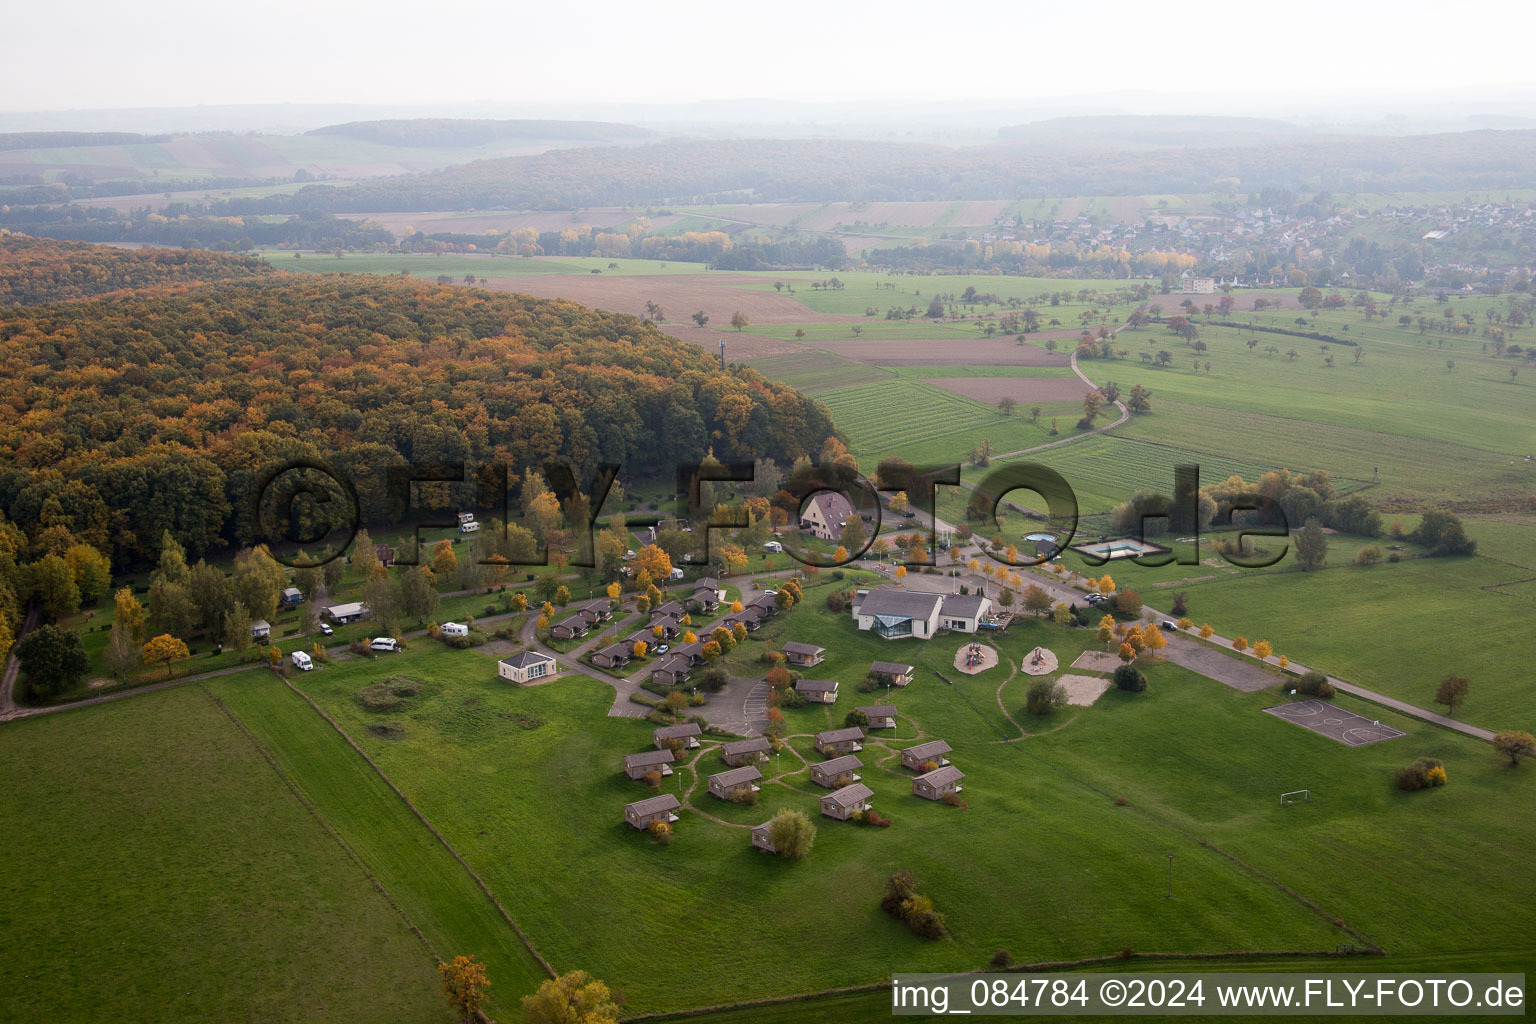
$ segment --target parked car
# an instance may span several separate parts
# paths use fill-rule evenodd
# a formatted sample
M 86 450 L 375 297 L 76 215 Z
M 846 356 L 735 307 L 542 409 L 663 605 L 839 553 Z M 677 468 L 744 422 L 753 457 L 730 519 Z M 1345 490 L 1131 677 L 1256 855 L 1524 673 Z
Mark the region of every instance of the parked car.
M 321 623 L 319 626 L 319 632 L 325 636 L 334 636 L 334 630 L 328 623 Z
M 1158 624 L 1161 629 L 1174 630 L 1178 630 L 1178 625 L 1175 621 L 1167 619 L 1162 619 Z
M 1107 601 L 1107 597 L 1101 593 L 1089 593 L 1085 599 L 1086 603 L 1093 605 L 1097 605 L 1102 604 Z
M 379 637 L 371 640 L 369 644 L 370 649 L 377 652 L 398 652 L 400 649 L 399 641 L 390 637 Z
M 901 514 L 904 519 L 911 519 L 916 516 L 916 512 L 909 508 L 904 510 L 903 510 Z
M 657 654 L 666 654 L 669 650 L 669 645 L 665 643 L 660 643 L 655 646 L 653 652 Z

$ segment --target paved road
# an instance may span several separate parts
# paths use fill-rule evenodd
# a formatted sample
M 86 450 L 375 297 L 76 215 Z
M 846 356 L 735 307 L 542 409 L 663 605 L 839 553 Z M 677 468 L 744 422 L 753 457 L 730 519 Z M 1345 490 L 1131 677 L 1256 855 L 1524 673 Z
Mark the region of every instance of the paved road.
M 18 710 L 14 698 L 14 687 L 19 671 L 19 665 L 14 645 L 0 677 L 0 722 L 15 716 Z M 41 607 L 34 602 L 29 607 L 25 618 L 15 638 L 17 642 L 38 625 L 41 617 Z

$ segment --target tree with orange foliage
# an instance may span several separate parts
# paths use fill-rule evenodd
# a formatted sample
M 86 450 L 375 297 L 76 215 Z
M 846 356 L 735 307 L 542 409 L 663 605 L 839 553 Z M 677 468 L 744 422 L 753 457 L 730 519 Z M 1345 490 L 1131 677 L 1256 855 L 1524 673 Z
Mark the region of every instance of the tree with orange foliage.
M 440 963 L 438 969 L 441 982 L 441 990 L 456 1012 L 466 1021 L 473 1019 L 480 1011 L 484 1002 L 484 990 L 490 985 L 484 966 L 471 956 L 458 955 L 451 961 Z
M 152 638 L 143 645 L 142 661 L 148 665 L 163 663 L 167 666 L 167 678 L 172 674 L 171 662 L 188 658 L 190 654 L 185 642 L 168 634 L 162 634 Z

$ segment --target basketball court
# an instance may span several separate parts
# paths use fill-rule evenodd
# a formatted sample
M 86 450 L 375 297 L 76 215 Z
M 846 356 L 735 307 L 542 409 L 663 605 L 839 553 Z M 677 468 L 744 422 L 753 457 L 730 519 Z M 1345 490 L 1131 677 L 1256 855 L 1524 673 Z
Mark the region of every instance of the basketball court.
M 1337 707 L 1318 699 L 1307 700 L 1263 709 L 1267 713 L 1289 721 L 1351 747 L 1357 747 L 1406 736 L 1405 732 L 1380 723 L 1357 713 Z

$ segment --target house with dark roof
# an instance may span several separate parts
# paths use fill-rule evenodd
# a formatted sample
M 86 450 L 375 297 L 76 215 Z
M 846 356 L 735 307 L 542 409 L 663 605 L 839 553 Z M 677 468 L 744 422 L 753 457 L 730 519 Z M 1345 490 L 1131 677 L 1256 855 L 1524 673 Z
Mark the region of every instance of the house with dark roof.
M 714 597 L 717 604 L 725 601 L 726 593 L 726 587 L 723 582 L 713 577 L 705 576 L 696 581 L 694 585 L 694 596 L 705 590 L 709 591 Z
M 782 652 L 789 664 L 799 667 L 812 667 L 823 662 L 825 655 L 825 649 L 815 645 L 797 642 L 785 642 L 782 647 Z
M 882 705 L 860 706 L 855 709 L 864 713 L 868 721 L 868 727 L 872 729 L 883 728 L 895 728 L 897 723 L 898 711 L 895 705 L 883 704 Z
M 748 632 L 756 632 L 769 615 L 760 608 L 745 608 L 741 611 L 731 613 L 721 619 L 719 624 L 732 629 L 737 623 L 741 623 Z
M 879 589 L 856 594 L 851 610 L 854 621 L 859 629 L 872 631 L 887 639 L 910 637 L 930 639 L 939 629 L 939 614 L 944 595 L 889 589 Z
M 901 754 L 903 767 L 919 772 L 924 764 L 931 763 L 938 767 L 949 765 L 946 755 L 953 751 L 951 746 L 944 740 L 933 740 L 903 749 Z
M 811 497 L 803 506 L 800 515 L 799 528 L 825 541 L 836 541 L 840 535 L 845 521 L 856 514 L 854 507 L 843 494 L 831 491 L 822 491 Z
M 856 726 L 822 731 L 815 734 L 814 740 L 816 748 L 825 756 L 831 756 L 855 753 L 862 749 L 863 730 Z
M 498 661 L 498 677 L 521 684 L 555 674 L 557 670 L 556 660 L 548 654 L 535 651 L 524 651 Z
M 663 686 L 674 687 L 683 685 L 687 680 L 691 672 L 692 666 L 690 659 L 683 656 L 669 655 L 653 669 L 651 677 L 652 681 Z
M 676 725 L 657 727 L 653 732 L 653 742 L 658 749 L 668 748 L 669 743 L 682 742 L 684 749 L 697 749 L 700 745 L 699 738 L 702 734 L 701 726 L 693 721 Z
M 945 765 L 927 773 L 918 776 L 913 779 L 913 795 L 931 800 L 938 800 L 948 793 L 959 793 L 963 788 L 960 784 L 965 774 L 952 765 Z
M 573 611 L 591 625 L 595 625 L 602 622 L 609 621 L 612 617 L 612 602 L 606 598 L 601 598 L 571 607 Z
M 871 663 L 870 674 L 883 684 L 898 687 L 904 687 L 912 682 L 915 670 L 913 665 L 877 660 Z
M 283 606 L 294 607 L 302 604 L 304 600 L 304 595 L 302 591 L 295 587 L 290 587 L 284 589 L 281 593 L 280 598 L 280 602 Z
M 673 772 L 672 765 L 676 759 L 672 749 L 661 748 L 625 756 L 624 767 L 626 775 L 631 779 L 637 780 L 642 779 L 650 772 L 654 770 L 663 776 L 670 776 Z
M 368 608 L 362 603 L 356 602 L 331 605 L 325 608 L 323 612 L 324 617 L 336 624 L 345 624 L 354 622 L 366 616 Z
M 591 625 L 585 618 L 579 615 L 573 615 L 554 624 L 550 627 L 550 633 L 553 638 L 565 640 L 583 637 L 588 633 Z
M 822 815 L 839 820 L 847 820 L 857 812 L 867 811 L 872 804 L 873 790 L 861 783 L 855 783 L 835 790 L 822 796 L 820 802 L 820 810 Z
M 711 795 L 721 799 L 729 799 L 734 792 L 740 789 L 745 789 L 755 792 L 761 789 L 755 784 L 763 778 L 762 773 L 755 764 L 750 764 L 713 775 L 708 778 L 708 789 Z
M 780 609 L 775 594 L 760 592 L 743 601 L 744 609 L 759 609 L 766 619 L 777 615 Z
M 675 813 L 681 806 L 676 796 L 672 794 L 664 794 L 625 805 L 625 821 L 633 828 L 644 830 L 654 821 L 669 823 L 679 821 L 679 816 Z
M 811 766 L 810 773 L 812 782 L 827 788 L 837 788 L 839 784 L 849 784 L 860 781 L 861 777 L 858 773 L 863 766 L 858 756 L 850 754 L 831 759 Z
M 944 596 L 940 612 L 940 624 L 942 628 L 969 633 L 977 633 L 981 621 L 991 609 L 991 600 L 980 594 L 954 594 Z
M 795 691 L 808 701 L 818 703 L 831 704 L 836 702 L 838 694 L 838 683 L 834 680 L 816 680 L 802 679 L 796 681 L 794 685 Z
M 678 601 L 668 601 L 650 610 L 651 622 L 661 618 L 681 619 L 687 612 Z
M 632 645 L 620 642 L 609 645 L 591 653 L 592 663 L 603 668 L 615 668 L 627 665 L 632 658 Z
M 757 849 L 776 854 L 780 851 L 771 841 L 771 820 L 754 827 L 750 830 L 752 846 Z
M 721 746 L 721 756 L 725 763 L 734 767 L 765 761 L 771 748 L 769 740 L 765 737 L 757 737 L 726 743 Z
M 722 601 L 714 590 L 707 588 L 701 588 L 694 591 L 688 599 L 688 603 L 692 610 L 703 613 L 712 613 L 720 607 Z

